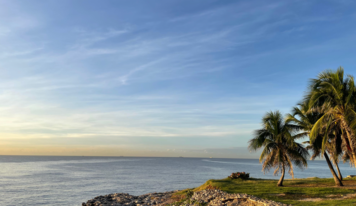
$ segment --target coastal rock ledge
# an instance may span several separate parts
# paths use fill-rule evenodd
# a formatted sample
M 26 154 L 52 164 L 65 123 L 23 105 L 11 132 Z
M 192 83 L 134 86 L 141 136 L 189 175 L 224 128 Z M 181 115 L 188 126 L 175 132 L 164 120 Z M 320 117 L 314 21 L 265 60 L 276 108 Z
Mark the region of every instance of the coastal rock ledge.
M 82 206 L 148 206 L 155 205 L 153 206 L 180 205 L 188 206 L 199 205 L 224 206 L 288 206 L 288 205 L 276 202 L 269 200 L 262 199 L 251 195 L 243 194 L 231 194 L 218 190 L 202 190 L 194 193 L 190 199 L 183 201 L 179 201 L 172 199 L 172 194 L 175 192 L 151 193 L 139 196 L 135 196 L 124 193 L 118 193 L 95 197 L 94 199 L 89 200 L 85 203 L 82 203 Z

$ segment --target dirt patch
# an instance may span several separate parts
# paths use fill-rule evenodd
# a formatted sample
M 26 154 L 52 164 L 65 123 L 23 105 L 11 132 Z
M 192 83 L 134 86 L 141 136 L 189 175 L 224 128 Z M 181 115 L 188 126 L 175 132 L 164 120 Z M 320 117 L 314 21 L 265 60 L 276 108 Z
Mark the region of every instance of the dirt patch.
M 298 201 L 305 201 L 314 202 L 326 200 L 327 199 L 319 198 L 306 198 Z
M 314 202 L 318 201 L 333 200 L 337 200 L 352 199 L 356 197 L 356 194 L 347 194 L 345 195 L 331 195 L 325 196 L 328 198 L 307 198 L 299 200 L 300 201 L 307 201 Z

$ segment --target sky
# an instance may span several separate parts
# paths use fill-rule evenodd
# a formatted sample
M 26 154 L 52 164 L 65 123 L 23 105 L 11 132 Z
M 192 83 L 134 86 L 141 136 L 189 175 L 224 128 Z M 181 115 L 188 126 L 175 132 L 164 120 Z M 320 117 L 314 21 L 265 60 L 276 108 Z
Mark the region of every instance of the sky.
M 342 0 L 304 1 L 282 1 L 157 0 L 153 1 L 123 0 L 49 0 L 45 1 L 25 0 L 0 0 L 0 155 L 78 155 L 101 156 L 142 156 L 256 158 L 260 155 L 247 150 L 248 140 L 253 137 L 253 131 L 261 127 L 261 119 L 266 112 L 276 110 L 287 113 L 301 100 L 309 80 L 325 69 L 335 69 L 342 65 L 347 74 L 356 75 L 356 24 L 355 1 Z

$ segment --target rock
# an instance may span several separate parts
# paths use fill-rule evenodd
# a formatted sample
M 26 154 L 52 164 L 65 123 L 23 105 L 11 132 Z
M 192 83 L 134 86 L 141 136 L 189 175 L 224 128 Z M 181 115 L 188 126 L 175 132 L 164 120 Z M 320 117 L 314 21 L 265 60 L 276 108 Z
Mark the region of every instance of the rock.
M 82 206 L 138 206 L 161 205 L 168 200 L 171 200 L 171 197 L 173 193 L 173 190 L 172 192 L 156 193 L 152 193 L 139 196 L 136 196 L 130 195 L 126 193 L 119 193 L 111 194 L 103 196 L 99 196 L 87 201 L 82 203 Z
M 194 195 L 190 198 L 191 202 L 198 202 L 202 204 L 211 205 L 227 206 L 244 205 L 256 205 L 281 206 L 286 206 L 286 204 L 279 203 L 272 201 L 268 200 L 264 200 L 251 195 L 243 194 L 229 194 L 225 192 L 218 190 L 202 190 L 204 191 L 199 191 L 194 193 Z M 208 198 L 210 197 L 215 197 L 213 198 Z
M 219 190 L 215 189 L 213 190 L 206 190 L 195 192 L 192 194 L 191 198 L 187 200 L 180 203 L 181 206 L 191 206 L 199 204 L 202 204 L 210 206 L 242 206 L 246 205 L 281 206 L 286 206 L 285 204 L 279 203 L 273 201 L 261 199 L 257 197 L 251 195 L 243 194 L 229 194 Z M 153 206 L 151 205 L 159 206 L 174 205 L 178 206 L 178 204 L 173 204 L 177 201 L 170 198 L 174 192 L 155 193 L 152 193 L 139 196 L 134 196 L 124 193 L 118 193 L 95 197 L 94 199 L 88 200 L 85 204 L 83 201 L 82 206 Z

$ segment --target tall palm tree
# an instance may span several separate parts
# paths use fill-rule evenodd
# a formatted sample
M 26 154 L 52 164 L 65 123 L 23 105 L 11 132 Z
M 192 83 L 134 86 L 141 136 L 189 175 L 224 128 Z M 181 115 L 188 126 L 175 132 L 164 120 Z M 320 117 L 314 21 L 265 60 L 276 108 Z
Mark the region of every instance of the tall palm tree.
M 263 150 L 259 159 L 261 163 L 263 162 L 262 170 L 265 172 L 270 170 L 272 168 L 276 168 L 273 175 L 277 175 L 281 171 L 281 177 L 276 186 L 283 186 L 283 182 L 286 168 L 287 168 L 290 175 L 294 178 L 293 164 L 300 168 L 306 167 L 307 165 L 306 157 L 308 156 L 308 151 L 300 144 L 295 142 L 296 137 L 293 136 L 295 128 L 293 125 L 289 125 L 284 122 L 282 115 L 279 111 L 267 113 L 263 118 L 262 122 L 263 124 L 263 128 L 255 131 L 255 137 L 249 141 L 249 150 L 256 150 L 263 147 Z
M 291 114 L 287 114 L 286 121 L 288 125 L 292 123 L 300 127 L 302 132 L 295 136 L 304 137 L 309 136 L 310 132 L 314 125 L 323 114 L 313 111 L 309 111 L 308 105 L 307 101 L 302 103 L 298 104 L 298 107 L 294 107 Z M 328 145 L 328 149 L 329 154 L 333 154 L 332 159 L 336 167 L 338 172 L 338 177 L 336 174 L 329 157 L 326 151 L 322 151 L 323 135 L 319 134 L 314 140 L 313 142 L 308 141 L 303 144 L 309 144 L 305 149 L 312 151 L 311 161 L 312 159 L 313 161 L 316 157 L 320 157 L 324 156 L 334 179 L 336 185 L 343 186 L 342 181 L 341 183 L 342 178 L 341 173 L 338 167 L 337 160 L 336 160 L 341 153 L 340 149 L 336 148 L 340 145 L 331 144 L 330 141 Z M 337 137 L 330 140 L 334 142 L 334 143 L 338 141 Z
M 345 146 L 343 151 L 349 153 L 350 163 L 356 166 L 356 141 L 355 137 L 356 127 L 356 89 L 353 76 L 348 75 L 345 79 L 344 74 L 344 70 L 340 67 L 336 71 L 328 70 L 320 73 L 317 79 L 311 79 L 309 90 L 305 98 L 309 103 L 310 110 L 317 109 L 323 114 L 313 126 L 310 132 L 310 140 L 314 142 L 320 133 L 324 133 L 322 144 L 322 151 L 325 152 L 330 131 L 336 124 L 341 131 L 342 143 Z M 325 133 L 321 131 L 325 129 Z

